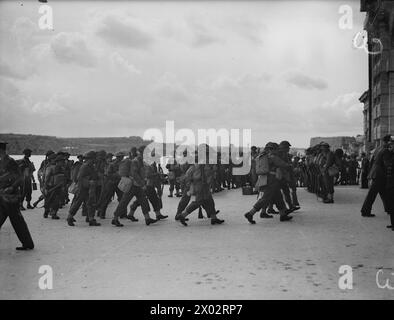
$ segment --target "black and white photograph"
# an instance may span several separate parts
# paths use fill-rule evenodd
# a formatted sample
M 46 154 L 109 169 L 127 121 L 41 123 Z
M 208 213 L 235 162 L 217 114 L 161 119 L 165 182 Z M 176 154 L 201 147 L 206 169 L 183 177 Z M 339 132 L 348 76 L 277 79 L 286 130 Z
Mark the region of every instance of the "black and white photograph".
M 249 300 L 394 300 L 394 0 L 318 0 L 256 1 L 84 0 L 0 0 L 0 300 L 118 300 L 145 303 L 140 319 L 219 315 L 229 318 L 246 316 Z

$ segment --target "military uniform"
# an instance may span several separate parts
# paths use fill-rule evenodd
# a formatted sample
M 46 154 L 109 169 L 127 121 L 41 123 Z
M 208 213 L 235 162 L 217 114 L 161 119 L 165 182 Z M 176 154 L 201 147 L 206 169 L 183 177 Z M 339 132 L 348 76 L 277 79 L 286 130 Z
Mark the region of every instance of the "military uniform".
M 158 220 L 151 219 L 149 215 L 149 206 L 148 201 L 144 193 L 145 182 L 143 177 L 141 175 L 141 171 L 142 167 L 140 161 L 136 158 L 131 159 L 132 154 L 130 157 L 122 161 L 119 166 L 119 175 L 122 177 L 126 177 L 131 179 L 132 183 L 131 187 L 128 191 L 124 193 L 114 213 L 114 217 L 112 221 L 112 224 L 119 227 L 124 226 L 119 222 L 119 218 L 124 215 L 127 215 L 127 207 L 131 200 L 135 196 L 139 202 L 144 216 L 146 224 L 149 225 L 156 222 Z
M 116 193 L 118 201 L 119 202 L 122 197 L 123 193 L 119 190 L 118 185 L 120 181 L 119 168 L 120 163 L 123 159 L 124 155 L 121 153 L 116 153 L 116 159 L 108 165 L 107 169 L 106 169 L 104 181 L 102 194 L 98 206 L 98 211 L 97 215 L 104 219 L 105 217 L 107 208 L 112 198 Z
M 74 217 L 81 205 L 86 201 L 87 211 L 87 217 L 86 221 L 89 222 L 89 226 L 101 226 L 94 218 L 96 205 L 97 205 L 96 190 L 98 178 L 97 172 L 95 171 L 94 162 L 96 156 L 95 152 L 92 151 L 87 153 L 84 157 L 85 161 L 82 165 L 79 170 L 77 179 L 78 181 L 78 190 L 75 196 L 75 198 L 70 208 L 68 217 L 67 221 L 70 226 L 74 226 Z
M 179 220 L 183 225 L 187 226 L 186 221 L 186 217 L 195 210 L 201 206 L 206 211 L 208 215 L 211 219 L 211 224 L 220 224 L 224 222 L 224 220 L 221 220 L 216 217 L 216 213 L 214 200 L 213 200 L 210 187 L 211 185 L 213 175 L 213 171 L 211 166 L 207 164 L 196 164 L 189 168 L 186 174 L 186 180 L 187 186 L 185 187 L 189 189 L 190 194 L 195 196 L 195 200 L 190 203 L 183 212 L 179 216 Z
M 22 173 L 23 177 L 22 191 L 21 206 L 21 210 L 25 210 L 26 209 L 23 207 L 23 203 L 25 199 L 26 200 L 28 209 L 33 209 L 33 206 L 31 206 L 32 194 L 32 182 L 34 182 L 34 178 L 33 174 L 36 170 L 33 163 L 29 159 L 32 151 L 29 149 L 25 149 L 23 152 L 25 156 L 23 159 L 17 161 L 19 165 L 21 173 Z
M 28 250 L 34 248 L 34 244 L 27 225 L 20 211 L 20 189 L 23 178 L 16 161 L 7 155 L 5 151 L 7 143 L 3 142 L 0 142 L 0 230 L 8 216 L 9 217 L 11 224 L 15 231 L 19 240 L 22 244 L 22 247 L 17 247 L 16 250 Z
M 274 202 L 279 210 L 280 214 L 280 220 L 285 221 L 289 220 L 293 217 L 290 217 L 286 214 L 285 209 L 286 208 L 280 191 L 281 186 L 280 177 L 278 177 L 280 170 L 277 169 L 287 169 L 290 165 L 279 158 L 275 153 L 276 146 L 272 143 L 268 143 L 265 148 L 268 153 L 269 172 L 267 175 L 267 184 L 262 198 L 261 198 L 256 202 L 251 210 L 244 215 L 247 220 L 252 224 L 256 224 L 253 219 L 253 215 L 258 211 L 265 207 L 265 208 L 272 202 Z

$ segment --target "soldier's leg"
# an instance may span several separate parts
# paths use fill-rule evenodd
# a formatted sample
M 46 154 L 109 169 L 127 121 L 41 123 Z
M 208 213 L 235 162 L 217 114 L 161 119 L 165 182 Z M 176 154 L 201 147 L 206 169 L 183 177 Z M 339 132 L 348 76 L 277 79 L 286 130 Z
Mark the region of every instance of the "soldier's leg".
M 152 219 L 149 214 L 150 208 L 146 194 L 143 190 L 142 188 L 136 188 L 135 191 L 136 196 L 141 206 L 142 211 L 145 218 L 145 221 L 146 225 L 149 225 L 158 221 L 159 220 Z
M 116 190 L 117 186 L 116 185 L 113 181 L 106 181 L 103 188 L 103 192 L 99 203 L 98 215 L 99 213 L 100 218 L 105 219 L 106 215 L 106 211 Z
M 156 220 L 162 220 L 168 218 L 168 216 L 166 215 L 162 215 L 160 211 L 161 207 L 160 202 L 160 200 L 157 194 L 156 189 L 152 186 L 147 186 L 146 189 L 146 195 L 148 199 L 152 206 L 156 216 Z
M 22 247 L 16 248 L 19 250 L 23 250 L 34 249 L 34 244 L 30 232 L 26 223 L 20 211 L 19 207 L 20 203 L 6 203 L 2 202 L 0 206 L 0 212 L 4 211 L 7 213 L 0 213 L 0 220 L 0 226 L 5 222 L 4 216 L 9 216 L 11 224 L 16 233 L 19 240 L 22 244 Z
M 179 215 L 185 210 L 188 205 L 190 201 L 191 197 L 192 196 L 188 195 L 186 190 L 185 189 L 182 193 L 182 196 L 178 205 L 176 214 L 175 219 L 176 220 L 180 219 L 179 218 Z
M 362 206 L 361 213 L 365 215 L 369 215 L 371 212 L 373 204 L 379 191 L 379 185 L 376 180 L 373 180 L 369 189 L 366 197 Z
M 173 193 L 175 186 L 175 180 L 171 179 L 170 181 L 169 179 L 169 185 L 170 183 L 169 189 L 169 193 L 170 191 L 169 197 L 173 197 Z
M 289 209 L 293 208 L 294 206 L 292 202 L 291 196 L 290 195 L 290 191 L 287 182 L 283 181 L 281 181 L 281 190 L 283 193 L 284 198 L 287 204 Z
M 77 212 L 81 206 L 87 199 L 88 195 L 88 191 L 89 192 L 87 188 L 82 188 L 75 196 L 74 200 L 69 210 L 69 217 L 74 217 Z
M 118 219 L 121 216 L 126 214 L 127 216 L 127 207 L 134 195 L 134 187 L 132 187 L 129 191 L 124 193 L 114 212 L 114 219 Z
M 181 197 L 180 190 L 180 183 L 176 181 L 175 182 L 175 187 L 176 193 L 176 197 Z

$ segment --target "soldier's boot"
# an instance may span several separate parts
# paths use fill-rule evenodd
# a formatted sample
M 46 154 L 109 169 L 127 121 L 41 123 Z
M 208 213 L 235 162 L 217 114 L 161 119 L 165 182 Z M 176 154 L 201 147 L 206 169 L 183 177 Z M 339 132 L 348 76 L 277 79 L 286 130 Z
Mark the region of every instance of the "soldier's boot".
M 244 216 L 248 221 L 250 224 L 256 224 L 256 223 L 253 219 L 253 215 L 258 211 L 254 208 L 253 207 L 250 211 L 245 214 L 244 215 Z
M 212 216 L 212 214 L 210 215 L 211 217 L 211 225 L 220 224 L 224 223 L 224 220 L 217 218 L 216 214 L 215 212 Z
M 167 196 L 169 197 L 173 197 L 173 190 L 171 190 L 169 195 Z
M 22 203 L 20 206 L 20 210 L 23 211 L 27 210 L 26 209 L 23 205 Z
M 288 214 L 288 210 L 284 209 L 283 209 L 279 211 L 280 217 L 280 221 L 283 222 L 291 220 L 293 217 L 288 215 L 292 212 L 289 212 Z
M 198 215 L 198 219 L 202 219 L 205 217 L 203 215 L 201 205 L 199 208 Z
M 113 218 L 111 224 L 117 227 L 123 227 L 124 225 L 120 223 L 121 222 L 117 219 L 119 218 Z
M 75 221 L 72 215 L 69 214 L 66 220 L 69 226 L 75 226 L 74 221 Z
M 52 219 L 55 220 L 59 220 L 60 218 L 57 214 L 57 210 L 53 210 L 53 208 L 50 213 Z
M 180 194 L 179 190 L 177 190 L 175 196 L 178 197 L 182 197 L 181 192 Z
M 333 196 L 333 194 L 327 194 L 327 196 L 323 201 L 323 203 L 334 203 Z
M 49 212 L 49 211 L 50 210 L 46 209 L 45 208 L 43 216 L 44 218 L 48 218 Z
M 94 218 L 90 218 L 89 221 L 89 226 L 101 226 L 101 224 L 97 222 Z
M 180 221 L 182 225 L 187 226 L 186 220 L 187 221 L 189 220 L 186 218 L 188 214 L 186 213 L 188 212 L 184 212 L 180 214 L 178 220 Z
M 155 212 L 156 216 L 156 220 L 162 220 L 168 218 L 168 215 L 162 215 L 160 212 L 160 210 L 156 211 Z
M 29 200 L 27 203 L 27 209 L 34 209 L 34 208 L 31 204 Z
M 138 222 L 139 220 L 134 217 L 135 210 L 130 209 L 129 215 L 128 213 L 126 217 L 126 218 L 132 221 L 133 222 Z
M 149 213 L 145 213 L 147 214 L 144 214 L 145 220 L 146 225 L 149 226 L 151 224 L 153 224 L 157 222 L 159 220 L 152 219 L 149 215 Z

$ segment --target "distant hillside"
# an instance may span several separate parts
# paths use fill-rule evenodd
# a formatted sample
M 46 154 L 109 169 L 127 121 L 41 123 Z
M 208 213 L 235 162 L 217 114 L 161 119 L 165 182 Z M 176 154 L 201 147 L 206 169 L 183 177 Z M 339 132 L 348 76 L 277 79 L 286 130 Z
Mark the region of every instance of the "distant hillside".
M 0 134 L 0 141 L 5 141 L 9 143 L 7 148 L 9 154 L 21 154 L 25 148 L 30 148 L 35 155 L 44 154 L 49 150 L 59 151 L 62 150 L 67 151 L 72 155 L 82 154 L 90 150 L 103 150 L 114 153 L 118 151 L 128 151 L 132 147 L 138 147 L 149 143 L 152 141 L 145 141 L 140 137 L 115 137 L 93 138 L 61 138 L 50 136 L 31 135 L 19 134 Z

